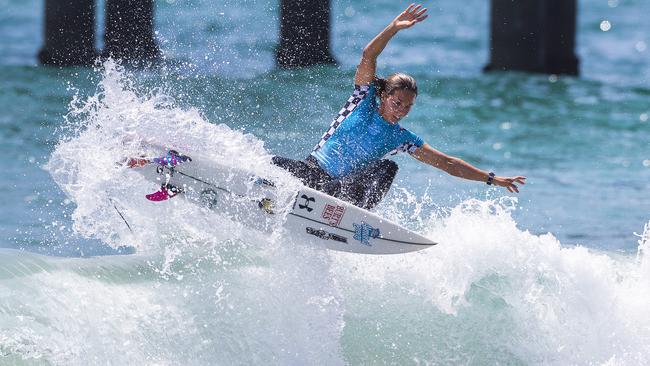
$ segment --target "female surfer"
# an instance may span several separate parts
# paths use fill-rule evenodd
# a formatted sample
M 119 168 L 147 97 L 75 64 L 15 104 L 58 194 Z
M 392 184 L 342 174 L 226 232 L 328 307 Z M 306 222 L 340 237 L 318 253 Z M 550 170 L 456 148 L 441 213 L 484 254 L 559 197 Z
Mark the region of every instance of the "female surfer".
M 390 40 L 399 32 L 425 20 L 427 8 L 412 4 L 399 15 L 364 48 L 355 76 L 355 88 L 353 93 L 309 156 L 303 162 L 277 156 L 273 158 L 273 163 L 289 171 L 306 185 L 366 209 L 374 207 L 387 193 L 398 170 L 397 163 L 383 158 L 401 151 L 406 152 L 418 160 L 455 176 L 504 187 L 511 192 L 519 192 L 518 184 L 525 184 L 525 176 L 502 177 L 479 169 L 456 157 L 449 156 L 433 148 L 416 135 L 398 124 L 409 112 L 415 101 L 418 92 L 416 82 L 412 77 L 403 73 L 396 73 L 384 79 L 375 77 L 377 58 Z

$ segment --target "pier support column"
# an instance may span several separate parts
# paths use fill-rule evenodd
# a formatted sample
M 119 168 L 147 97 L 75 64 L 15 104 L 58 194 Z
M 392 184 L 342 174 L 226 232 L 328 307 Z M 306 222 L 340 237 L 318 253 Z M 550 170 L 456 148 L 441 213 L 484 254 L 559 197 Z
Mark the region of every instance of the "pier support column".
M 330 0 L 281 0 L 280 9 L 280 43 L 276 53 L 277 65 L 283 68 L 301 67 L 319 64 L 332 64 L 336 62 L 330 51 Z
M 104 56 L 110 56 L 119 59 L 133 61 L 148 60 L 157 59 L 160 55 L 160 51 L 155 41 L 153 14 L 154 16 L 153 0 L 106 0 L 105 32 L 104 37 Z
M 576 10 L 576 0 L 491 0 L 491 18 L 490 63 L 485 67 L 485 71 L 501 71 L 512 70 L 530 72 L 577 75 L 579 71 L 578 59 L 575 54 Z
M 59 65 L 63 66 L 74 65 L 91 65 L 96 58 L 94 25 L 95 19 L 95 0 L 45 0 L 44 44 L 38 55 L 39 62 L 46 65 Z

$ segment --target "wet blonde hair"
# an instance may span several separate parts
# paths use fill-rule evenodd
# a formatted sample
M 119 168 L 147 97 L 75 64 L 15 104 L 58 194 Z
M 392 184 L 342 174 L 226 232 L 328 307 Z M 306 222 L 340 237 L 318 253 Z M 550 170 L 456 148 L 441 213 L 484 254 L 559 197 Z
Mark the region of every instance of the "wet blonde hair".
M 386 78 L 378 78 L 376 77 L 374 81 L 376 89 L 376 94 L 379 98 L 392 94 L 396 90 L 405 90 L 412 91 L 416 96 L 418 92 L 417 87 L 415 79 L 409 75 L 404 73 L 398 72 L 393 74 Z

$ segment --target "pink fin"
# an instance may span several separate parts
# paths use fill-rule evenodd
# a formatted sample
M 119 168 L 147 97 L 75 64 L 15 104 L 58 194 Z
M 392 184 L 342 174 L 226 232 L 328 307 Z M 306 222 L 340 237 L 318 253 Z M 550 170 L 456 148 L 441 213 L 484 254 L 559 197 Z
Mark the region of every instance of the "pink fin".
M 170 196 L 168 190 L 164 187 L 162 187 L 159 191 L 149 194 L 145 196 L 148 200 L 157 202 L 159 201 L 163 201 L 168 199 L 172 196 Z
M 183 192 L 183 189 L 170 184 L 162 185 L 160 190 L 151 194 L 145 196 L 148 200 L 153 201 L 163 201 L 173 197 L 178 194 Z

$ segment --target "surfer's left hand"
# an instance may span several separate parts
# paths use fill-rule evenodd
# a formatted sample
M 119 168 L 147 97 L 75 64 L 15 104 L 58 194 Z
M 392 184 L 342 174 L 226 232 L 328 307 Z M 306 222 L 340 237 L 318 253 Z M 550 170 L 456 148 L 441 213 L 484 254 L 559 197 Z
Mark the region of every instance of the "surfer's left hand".
M 429 16 L 426 14 L 427 8 L 422 8 L 421 4 L 412 4 L 392 21 L 391 25 L 395 27 L 398 31 L 404 29 L 409 28 L 415 24 L 421 22 Z
M 513 177 L 495 177 L 492 184 L 507 188 L 509 192 L 514 193 L 519 193 L 519 187 L 515 183 L 522 185 L 525 185 L 525 181 L 526 177 L 524 176 L 517 176 Z

